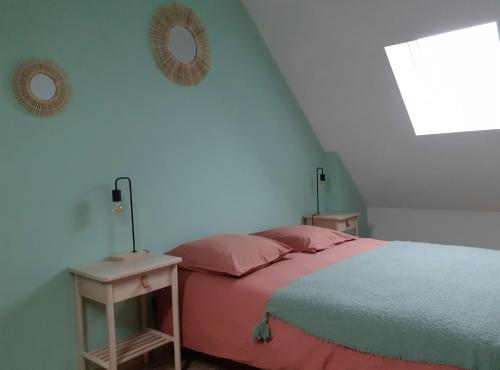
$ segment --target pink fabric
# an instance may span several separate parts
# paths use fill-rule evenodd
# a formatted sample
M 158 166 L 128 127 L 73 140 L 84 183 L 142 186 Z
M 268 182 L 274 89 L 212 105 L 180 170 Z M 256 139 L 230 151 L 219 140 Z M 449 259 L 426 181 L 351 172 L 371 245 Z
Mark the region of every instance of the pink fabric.
M 356 239 L 355 237 L 333 230 L 325 228 L 305 225 L 295 225 L 297 226 L 280 227 L 253 234 L 275 240 L 290 246 L 295 252 L 312 253 L 323 250 L 350 240 Z
M 227 235 L 219 235 L 187 243 L 179 246 L 168 254 L 183 258 L 181 267 L 185 269 L 192 270 L 213 272 L 235 276 L 242 276 L 250 272 L 254 271 L 280 259 L 292 249 L 276 241 L 256 236 L 229 234 Z
M 285 256 L 284 260 L 257 271 L 242 278 L 233 278 L 225 276 L 188 271 L 182 271 L 180 276 L 182 337 L 183 346 L 197 351 L 247 364 L 258 368 L 272 370 L 428 370 L 451 370 L 456 368 L 436 365 L 413 363 L 400 360 L 384 358 L 356 351 L 325 342 L 281 321 L 271 318 L 270 324 L 274 339 L 267 343 L 256 343 L 252 337 L 253 328 L 263 317 L 268 300 L 275 291 L 300 277 L 332 264 L 381 246 L 387 242 L 370 239 L 358 239 L 315 254 L 291 253 Z M 160 329 L 167 333 L 171 333 L 170 293 L 164 291 L 157 296 L 157 316 Z

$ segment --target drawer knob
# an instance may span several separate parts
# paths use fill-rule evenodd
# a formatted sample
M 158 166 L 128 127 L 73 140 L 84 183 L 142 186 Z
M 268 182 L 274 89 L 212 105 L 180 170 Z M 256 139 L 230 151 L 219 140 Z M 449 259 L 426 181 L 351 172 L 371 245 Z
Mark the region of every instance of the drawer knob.
M 146 289 L 151 287 L 149 282 L 147 278 L 147 276 L 142 276 L 141 278 L 141 282 L 143 287 L 146 288 Z

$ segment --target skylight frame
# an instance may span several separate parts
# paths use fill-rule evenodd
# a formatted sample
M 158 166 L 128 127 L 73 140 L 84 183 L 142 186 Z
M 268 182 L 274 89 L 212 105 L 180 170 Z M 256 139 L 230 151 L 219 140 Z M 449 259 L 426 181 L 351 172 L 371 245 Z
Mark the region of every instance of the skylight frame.
M 425 135 L 486 130 L 500 129 L 500 40 L 497 22 L 485 24 L 445 33 L 391 46 L 386 46 L 385 50 L 416 135 Z

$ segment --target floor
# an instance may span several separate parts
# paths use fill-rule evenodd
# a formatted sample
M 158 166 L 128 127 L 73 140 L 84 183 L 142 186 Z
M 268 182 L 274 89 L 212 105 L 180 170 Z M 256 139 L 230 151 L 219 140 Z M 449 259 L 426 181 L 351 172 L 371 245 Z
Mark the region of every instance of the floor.
M 258 370 L 248 366 L 242 365 L 229 361 L 215 358 L 187 350 L 183 350 L 182 357 L 182 370 Z M 173 355 L 171 349 L 162 349 L 152 354 L 149 365 L 144 365 L 141 361 L 137 361 L 127 364 L 120 368 L 120 370 L 174 370 L 173 363 Z

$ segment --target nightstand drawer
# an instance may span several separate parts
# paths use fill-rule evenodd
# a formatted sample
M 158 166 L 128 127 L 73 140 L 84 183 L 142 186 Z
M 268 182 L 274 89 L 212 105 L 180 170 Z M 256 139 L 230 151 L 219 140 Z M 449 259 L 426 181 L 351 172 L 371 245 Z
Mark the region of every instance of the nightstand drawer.
M 337 221 L 335 226 L 334 229 L 341 232 L 346 231 L 348 228 L 346 219 L 341 221 Z
M 335 230 L 342 232 L 350 232 L 356 236 L 358 236 L 359 230 L 358 231 L 359 213 L 347 213 L 343 214 L 329 213 L 325 213 L 323 214 L 309 214 L 304 216 L 304 223 L 307 225 L 312 225 L 320 227 L 327 228 Z
M 346 229 L 348 229 L 355 228 L 357 225 L 357 219 L 355 216 L 354 218 L 350 218 L 346 220 Z
M 172 284 L 171 275 L 171 267 L 147 272 L 146 273 L 128 278 L 117 281 L 113 283 L 113 288 L 114 302 L 118 302 L 145 294 L 160 289 L 170 286 Z
M 328 220 L 316 218 L 314 218 L 314 226 L 332 229 L 337 230 L 339 225 L 339 221 L 335 220 Z M 343 231 L 341 230 L 339 230 L 339 231 Z
M 327 229 L 331 229 L 339 231 L 343 231 L 347 229 L 347 225 L 345 220 L 340 221 L 338 220 L 326 220 L 318 218 L 314 218 L 314 226 L 323 227 Z

